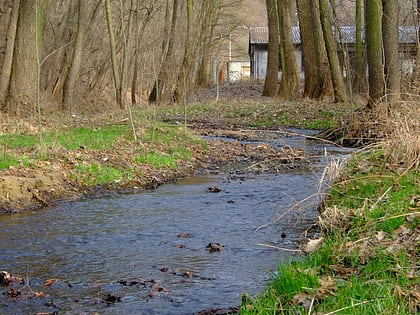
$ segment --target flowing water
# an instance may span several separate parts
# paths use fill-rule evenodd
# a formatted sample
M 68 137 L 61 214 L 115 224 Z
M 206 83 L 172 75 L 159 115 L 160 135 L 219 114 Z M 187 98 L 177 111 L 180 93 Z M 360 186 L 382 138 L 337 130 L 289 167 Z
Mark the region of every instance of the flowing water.
M 256 230 L 260 226 L 272 221 L 296 202 L 316 192 L 318 180 L 326 161 L 322 160 L 314 168 L 269 175 L 201 175 L 159 187 L 155 190 L 129 195 L 118 195 L 78 202 L 64 203 L 56 207 L 34 212 L 0 216 L 0 268 L 29 279 L 30 290 L 43 292 L 43 298 L 21 297 L 14 299 L 6 297 L 7 287 L 0 287 L 0 314 L 35 314 L 39 312 L 56 312 L 63 314 L 190 314 L 206 309 L 238 306 L 243 292 L 253 295 L 260 293 L 280 262 L 294 257 L 292 251 L 276 250 L 264 245 L 295 249 L 303 231 L 316 221 L 316 205 L 300 212 L 291 212 L 275 224 Z M 302 146 L 305 140 L 291 137 L 287 140 L 278 138 L 274 145 L 282 146 L 284 141 Z M 211 242 L 223 243 L 224 247 L 221 251 L 210 251 L 205 248 Z M 222 191 L 214 194 L 208 190 L 209 186 L 218 186 Z M 47 279 L 58 279 L 50 286 L 44 285 Z M 320 152 L 322 147 L 310 147 Z M 113 297 L 121 299 L 111 304 Z M 30 292 L 27 286 L 22 292 Z

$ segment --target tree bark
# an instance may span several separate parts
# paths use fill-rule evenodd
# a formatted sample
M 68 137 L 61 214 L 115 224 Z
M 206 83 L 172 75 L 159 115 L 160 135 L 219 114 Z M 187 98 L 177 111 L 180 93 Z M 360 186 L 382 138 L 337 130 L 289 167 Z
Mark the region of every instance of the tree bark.
M 384 95 L 384 70 L 383 66 L 382 31 L 382 0 L 368 0 L 366 3 L 366 12 L 365 16 L 366 24 L 366 44 L 367 54 L 368 70 L 369 94 L 368 107 L 374 109 L 376 108 Z
M 302 64 L 304 72 L 304 88 L 303 97 L 312 98 L 316 98 L 318 93 L 317 90 L 317 75 L 318 71 L 316 65 L 316 51 L 314 38 L 313 33 L 313 27 L 311 13 L 310 0 L 297 0 L 297 6 L 299 22 L 301 42 L 302 56 Z
M 315 43 L 315 63 L 317 71 L 317 89 L 314 97 L 320 99 L 324 97 L 329 97 L 333 95 L 333 90 L 330 71 L 329 66 L 328 58 L 326 50 L 325 42 L 320 19 L 320 15 L 319 2 L 315 0 L 311 0 L 311 11 L 313 31 L 313 35 Z
M 43 21 L 46 2 L 37 0 L 21 0 L 17 28 L 15 42 L 15 48 L 13 58 L 9 93 L 10 103 L 10 112 L 17 114 L 31 114 L 36 110 L 36 106 L 38 94 L 39 72 L 39 58 L 41 51 L 40 44 L 42 40 Z
M 192 36 L 193 24 L 193 0 L 187 0 L 186 16 L 187 18 L 186 22 L 187 22 L 186 30 L 185 47 L 184 51 L 182 64 L 180 72 L 177 80 L 175 90 L 174 88 L 173 98 L 176 103 L 179 103 L 183 101 L 190 86 L 190 75 L 191 65 L 193 54 Z
M 269 38 L 268 45 L 268 49 L 267 64 L 266 75 L 263 92 L 263 96 L 268 96 L 273 97 L 277 95 L 278 87 L 278 80 L 279 58 L 279 30 L 277 4 L 276 0 L 266 0 L 268 23 Z
M 13 58 L 15 45 L 15 41 L 17 29 L 19 14 L 20 0 L 14 0 L 13 3 L 9 25 L 8 29 L 5 56 L 2 67 L 1 75 L 0 80 L 0 104 L 4 110 L 8 111 L 7 110 L 5 102 L 6 100 L 9 87 L 12 68 Z
M 177 23 L 178 0 L 166 0 L 166 6 L 165 21 L 164 38 L 162 44 L 162 52 L 161 63 L 159 63 L 158 74 L 150 93 L 148 99 L 151 102 L 155 102 L 160 103 L 161 100 L 166 98 L 163 91 L 166 91 L 165 85 L 169 85 L 170 80 L 169 76 L 171 65 L 171 58 L 173 53 L 174 47 L 175 30 Z M 171 88 L 170 91 L 166 93 L 168 100 L 172 95 L 173 92 Z
M 383 18 L 382 22 L 383 32 L 383 41 L 385 65 L 385 94 L 389 103 L 393 103 L 399 100 L 400 94 L 400 68 L 398 52 L 399 48 L 398 40 L 399 14 L 399 5 L 398 1 L 392 0 L 383 0 Z
M 348 102 L 348 96 L 343 77 L 337 53 L 337 45 L 333 34 L 330 20 L 329 7 L 328 0 L 319 0 L 320 4 L 320 11 L 321 21 L 325 43 L 331 74 L 334 92 L 334 96 L 335 102 Z
M 278 9 L 280 37 L 280 48 L 282 64 L 282 77 L 279 94 L 286 100 L 295 99 L 299 97 L 300 85 L 300 75 L 296 58 L 295 49 L 293 41 L 291 13 L 290 9 L 291 5 L 290 0 L 278 0 Z
M 84 42 L 88 28 L 89 8 L 88 1 L 84 0 L 78 0 L 78 23 L 77 30 L 73 52 L 72 60 L 69 71 L 64 84 L 63 92 L 62 109 L 70 111 L 72 108 L 73 98 L 79 76 L 80 69 L 82 64 L 83 53 L 84 47 Z
M 105 7 L 106 15 L 108 30 L 109 39 L 111 55 L 111 59 L 113 72 L 114 85 L 115 91 L 116 101 L 120 108 L 124 110 L 124 105 L 122 101 L 121 88 L 121 81 L 120 72 L 117 59 L 116 47 L 116 43 L 113 28 L 113 22 L 111 9 L 110 0 L 105 0 Z
M 365 80 L 364 66 L 363 53 L 362 28 L 362 0 L 356 0 L 356 46 L 355 50 L 356 58 L 356 70 L 354 84 L 354 89 L 357 94 L 362 94 L 363 90 L 363 83 Z

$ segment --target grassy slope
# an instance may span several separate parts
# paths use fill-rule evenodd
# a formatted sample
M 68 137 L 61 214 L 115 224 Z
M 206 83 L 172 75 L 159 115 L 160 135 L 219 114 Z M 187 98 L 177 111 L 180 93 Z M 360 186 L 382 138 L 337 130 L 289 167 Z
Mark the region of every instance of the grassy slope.
M 323 240 L 321 246 L 311 255 L 296 262 L 279 266 L 279 271 L 265 293 L 255 299 L 244 296 L 241 307 L 241 314 L 415 314 L 420 310 L 419 254 L 420 236 L 420 188 L 419 167 L 420 157 L 418 127 L 419 121 L 414 119 L 410 126 L 415 129 L 395 128 L 388 141 L 375 150 L 354 155 L 342 173 L 338 182 L 334 185 L 320 219 L 320 224 Z M 409 126 L 407 119 L 403 119 L 405 125 Z

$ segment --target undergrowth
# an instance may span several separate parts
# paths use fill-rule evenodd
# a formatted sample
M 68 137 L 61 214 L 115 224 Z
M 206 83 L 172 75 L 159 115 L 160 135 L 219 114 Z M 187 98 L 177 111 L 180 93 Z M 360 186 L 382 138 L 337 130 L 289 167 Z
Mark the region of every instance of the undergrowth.
M 381 130 L 388 135 L 383 141 L 354 155 L 340 175 L 340 179 L 334 184 L 318 221 L 323 241 L 315 252 L 299 260 L 280 265 L 277 273 L 263 294 L 255 298 L 243 295 L 240 314 L 416 314 L 420 313 L 420 277 L 419 273 L 420 217 L 420 154 L 418 106 L 414 105 L 410 110 L 411 116 L 404 115 L 397 120 L 393 117 L 385 124 L 389 128 Z

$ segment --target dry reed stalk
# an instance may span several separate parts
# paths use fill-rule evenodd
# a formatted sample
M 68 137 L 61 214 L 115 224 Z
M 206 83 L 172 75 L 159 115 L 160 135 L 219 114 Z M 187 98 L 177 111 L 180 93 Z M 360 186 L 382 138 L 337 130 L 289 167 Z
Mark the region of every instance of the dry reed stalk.
M 399 109 L 394 111 L 393 116 L 389 121 L 389 125 L 390 131 L 388 139 L 383 141 L 382 145 L 386 152 L 386 157 L 389 163 L 402 167 L 406 167 L 418 168 L 420 165 L 420 104 L 417 102 L 405 102 Z

